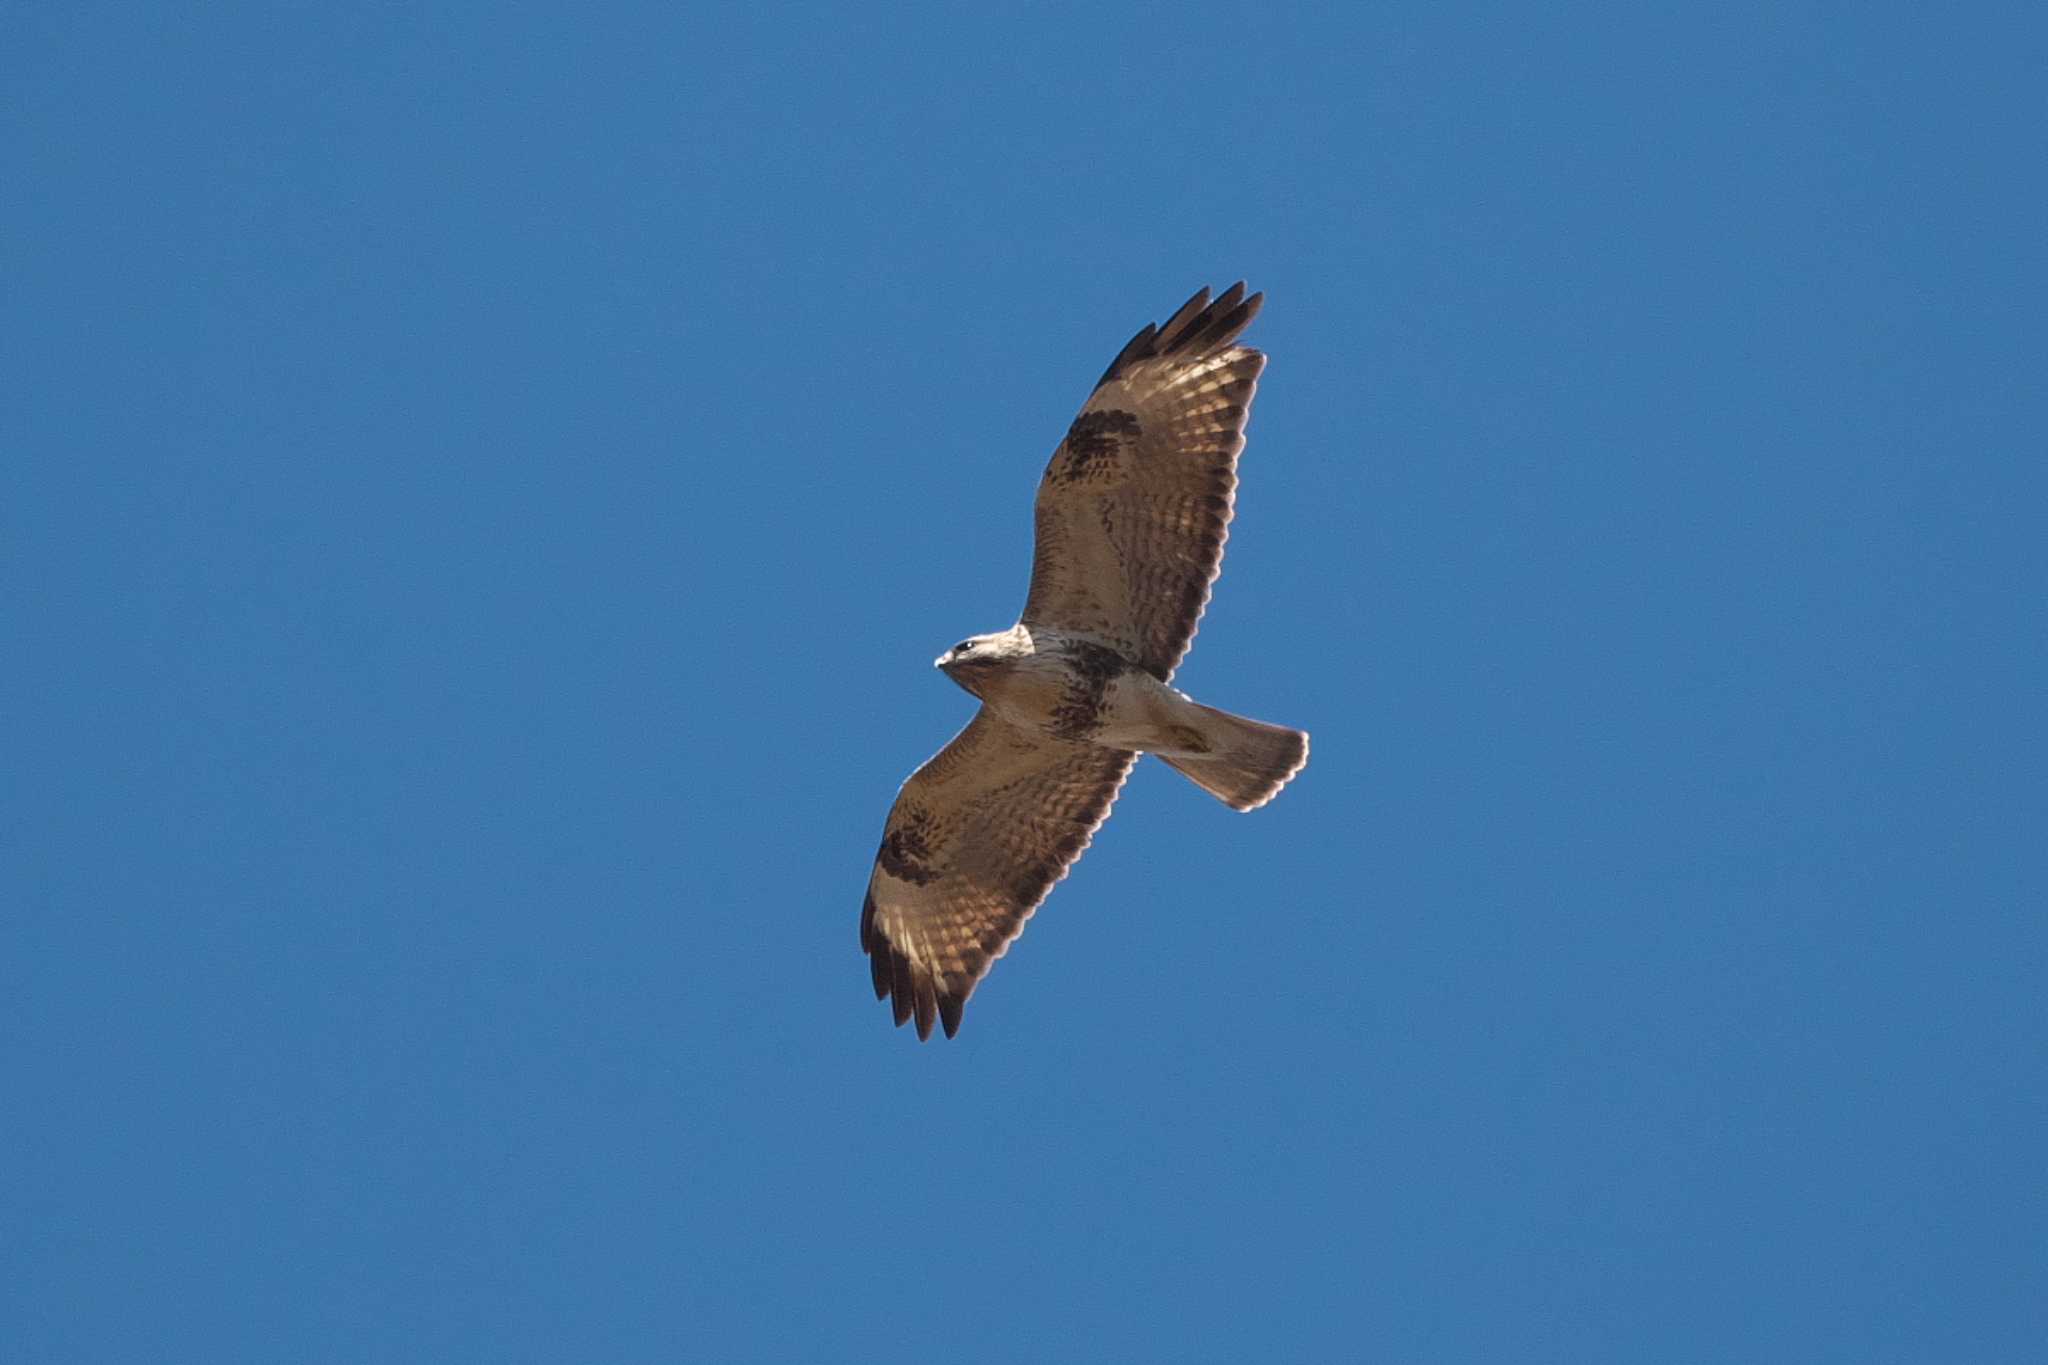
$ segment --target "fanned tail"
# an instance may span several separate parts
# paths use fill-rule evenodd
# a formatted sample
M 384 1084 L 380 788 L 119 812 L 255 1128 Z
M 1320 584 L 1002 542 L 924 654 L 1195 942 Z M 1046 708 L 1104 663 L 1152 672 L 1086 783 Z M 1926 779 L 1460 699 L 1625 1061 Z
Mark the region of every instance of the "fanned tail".
M 1269 802 L 1306 764 L 1309 747 L 1308 733 L 1254 720 L 1192 702 L 1188 705 L 1201 716 L 1199 732 L 1211 751 L 1200 756 L 1160 753 L 1156 756 L 1215 797 L 1238 810 L 1249 811 Z

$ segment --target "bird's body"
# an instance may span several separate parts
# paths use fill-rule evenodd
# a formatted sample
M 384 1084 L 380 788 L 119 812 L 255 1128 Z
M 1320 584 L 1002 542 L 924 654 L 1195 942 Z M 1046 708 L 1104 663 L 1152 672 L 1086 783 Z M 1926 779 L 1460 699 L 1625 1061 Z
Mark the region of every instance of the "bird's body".
M 936 665 L 1014 726 L 1054 738 L 1131 749 L 1155 747 L 1135 740 L 1147 716 L 1171 691 L 1116 651 L 1115 647 L 1083 634 L 1019 625 L 1006 632 L 970 640 L 968 653 L 943 656 Z
M 1008 631 L 972 639 L 936 662 L 940 668 L 1012 726 L 1056 740 L 1086 743 L 1107 749 L 1148 752 L 1165 759 L 1210 760 L 1245 744 L 1241 733 L 1217 718 L 1254 727 L 1253 735 L 1277 729 L 1215 711 L 1158 679 L 1104 641 L 1085 634 L 1019 625 Z M 1245 810 L 1278 792 L 1277 783 L 1269 789 L 1225 801 Z
M 1230 521 L 1246 415 L 1264 356 L 1232 343 L 1260 305 L 1239 284 L 1212 303 L 1203 289 L 1162 327 L 1146 327 L 1117 355 L 1040 480 L 1032 583 L 1021 620 L 1010 629 L 964 640 L 934 662 L 984 705 L 969 726 L 903 785 L 878 851 L 860 926 L 879 999 L 892 997 L 898 1025 L 915 1018 L 922 1038 L 938 1019 L 952 1036 L 968 994 L 1099 827 L 1139 752 L 1153 752 L 1227 805 L 1247 811 L 1268 801 L 1306 764 L 1308 735 L 1203 706 L 1169 685 L 1206 604 Z

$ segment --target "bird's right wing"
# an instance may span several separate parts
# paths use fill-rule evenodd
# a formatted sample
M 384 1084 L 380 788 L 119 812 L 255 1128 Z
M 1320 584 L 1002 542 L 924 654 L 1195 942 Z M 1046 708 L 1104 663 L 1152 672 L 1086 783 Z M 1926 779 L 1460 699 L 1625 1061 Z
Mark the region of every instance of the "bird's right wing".
M 863 908 L 860 945 L 869 954 L 877 999 L 891 998 L 896 1024 L 915 1018 L 920 1038 L 928 1038 L 936 1016 L 950 1038 L 957 1030 L 965 1002 L 990 965 L 1022 931 L 1025 921 L 1082 852 L 1110 809 L 1137 754 L 1025 732 L 983 707 L 967 727 L 905 782 L 887 821 Z
M 1241 282 L 1211 302 L 1207 288 L 1196 293 L 1162 328 L 1149 325 L 1129 342 L 1104 374 L 1046 468 L 1036 500 L 1034 566 L 1022 623 L 1075 631 L 1106 641 L 1162 681 L 1169 678 L 1191 642 L 1218 572 L 1231 516 L 1248 411 L 1266 357 L 1233 342 L 1258 312 L 1263 295 L 1246 296 Z

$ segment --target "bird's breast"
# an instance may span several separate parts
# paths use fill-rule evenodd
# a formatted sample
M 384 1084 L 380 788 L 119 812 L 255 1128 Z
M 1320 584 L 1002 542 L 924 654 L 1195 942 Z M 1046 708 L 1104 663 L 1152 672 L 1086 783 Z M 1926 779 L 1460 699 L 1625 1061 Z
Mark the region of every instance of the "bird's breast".
M 1045 729 L 1064 689 L 1064 671 L 1043 656 L 1030 656 L 990 668 L 980 680 L 979 695 L 1013 723 L 1031 729 Z
M 1117 716 L 1126 678 L 1133 667 L 1113 650 L 1090 644 L 1043 651 L 1007 662 L 988 679 L 980 695 L 1006 718 L 1018 726 L 1068 740 L 1094 741 Z

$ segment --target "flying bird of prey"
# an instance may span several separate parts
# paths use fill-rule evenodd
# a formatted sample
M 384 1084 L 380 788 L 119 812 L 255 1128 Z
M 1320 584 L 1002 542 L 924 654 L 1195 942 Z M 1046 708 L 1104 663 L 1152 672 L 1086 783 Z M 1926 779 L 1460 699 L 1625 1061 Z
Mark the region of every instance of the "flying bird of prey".
M 860 935 L 878 999 L 890 998 L 897 1026 L 914 1017 L 921 1040 L 937 1019 L 952 1037 L 973 988 L 1089 843 L 1141 751 L 1154 754 L 1226 804 L 1246 812 L 1268 802 L 1307 762 L 1308 734 L 1202 706 L 1168 684 L 1197 630 L 1227 538 L 1248 411 L 1265 355 L 1235 343 L 1263 302 L 1239 283 L 1214 299 L 1202 288 L 1162 326 L 1147 325 L 1116 355 L 1047 465 L 1036 497 L 1035 554 L 1027 600 L 1016 626 L 959 642 L 934 664 L 983 703 L 967 727 L 905 782 L 887 821 L 863 908 Z

